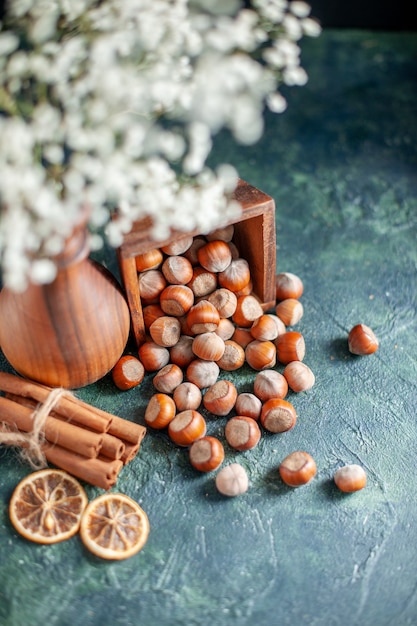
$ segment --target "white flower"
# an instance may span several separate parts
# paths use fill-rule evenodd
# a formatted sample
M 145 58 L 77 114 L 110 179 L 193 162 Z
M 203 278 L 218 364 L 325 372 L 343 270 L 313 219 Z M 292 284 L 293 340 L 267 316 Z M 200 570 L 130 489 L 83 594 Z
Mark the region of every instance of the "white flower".
M 299 40 L 304 34 L 316 36 L 321 29 L 309 16 L 309 6 L 301 0 L 251 0 L 245 9 L 239 0 L 74 0 L 9 0 L 0 32 L 0 257 L 5 284 L 21 291 L 29 279 L 40 283 L 54 278 L 53 256 L 60 252 L 64 242 L 87 205 L 93 245 L 97 248 L 102 233 L 114 247 L 120 244 L 135 220 L 151 217 L 154 237 L 165 238 L 173 228 L 206 232 L 238 216 L 240 207 L 228 197 L 239 179 L 232 165 L 225 164 L 213 171 L 206 166 L 214 134 L 227 127 L 240 144 L 255 143 L 263 134 L 265 105 L 276 114 L 285 110 L 286 102 L 278 90 L 280 84 L 304 85 L 308 77 L 300 64 Z

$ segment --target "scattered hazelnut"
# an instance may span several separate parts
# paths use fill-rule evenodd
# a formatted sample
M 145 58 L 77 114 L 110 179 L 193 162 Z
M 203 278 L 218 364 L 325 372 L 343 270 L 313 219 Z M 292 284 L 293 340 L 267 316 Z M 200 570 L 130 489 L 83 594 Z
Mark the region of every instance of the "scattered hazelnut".
M 216 330 L 218 326 L 220 318 L 219 312 L 213 304 L 207 300 L 202 299 L 192 306 L 187 315 L 187 324 L 193 334 L 200 334 L 206 332 L 211 332 Z
M 205 435 L 206 431 L 206 423 L 202 415 L 196 410 L 189 409 L 178 413 L 176 415 L 170 422 L 168 426 L 168 434 L 172 441 L 178 445 L 185 447 L 188 446 Z
M 112 369 L 112 378 L 115 385 L 121 390 L 127 390 L 132 388 L 141 383 L 145 375 L 145 370 L 144 366 L 139 359 L 131 355 L 126 355 L 121 357 Z
M 288 389 L 288 384 L 286 379 L 279 371 L 268 369 L 259 372 L 256 376 L 254 382 L 254 392 L 257 397 L 264 402 L 272 398 L 283 398 L 287 395 Z
M 218 416 L 223 416 L 228 415 L 233 408 L 234 408 L 237 396 L 237 390 L 233 383 L 226 380 L 218 380 L 215 384 L 208 388 L 203 398 L 204 407 L 212 414 Z
M 371 328 L 363 324 L 358 324 L 351 329 L 348 336 L 348 345 L 350 353 L 357 355 L 368 355 L 377 351 L 379 346 L 379 341 Z
M 255 420 L 259 420 L 261 412 L 262 406 L 262 402 L 257 396 L 252 393 L 244 392 L 239 394 L 236 400 L 235 409 L 237 414 L 249 417 Z
M 230 339 L 225 341 L 225 348 L 222 357 L 216 361 L 218 365 L 222 370 L 229 371 L 233 371 L 238 369 L 244 364 L 245 360 L 245 351 L 239 344 L 234 341 Z
M 296 331 L 287 331 L 286 333 L 279 335 L 274 341 L 276 348 L 278 361 L 285 365 L 292 361 L 303 361 L 305 354 L 305 342 L 302 334 Z
M 176 344 L 181 334 L 181 326 L 179 320 L 175 317 L 165 315 L 158 318 L 152 323 L 149 329 L 150 336 L 155 343 L 163 347 L 170 347 Z
M 209 361 L 218 361 L 223 355 L 225 348 L 225 342 L 221 337 L 214 332 L 208 332 L 200 334 L 195 337 L 192 345 L 192 349 L 197 358 Z
M 300 278 L 296 275 L 292 273 L 288 272 L 283 272 L 276 275 L 276 297 L 277 301 L 284 300 L 288 298 L 292 298 L 296 299 L 300 298 L 302 294 L 304 289 L 303 284 Z
M 200 389 L 194 383 L 188 382 L 183 382 L 173 391 L 173 397 L 178 413 L 189 409 L 197 410 L 201 404 L 202 398 L 202 394 Z
M 169 363 L 170 355 L 169 350 L 165 347 L 159 345 L 152 341 L 147 341 L 138 348 L 138 352 L 139 358 L 145 368 L 146 371 L 151 372 L 157 371 Z
M 175 404 L 172 398 L 166 394 L 162 393 L 157 393 L 152 396 L 145 411 L 144 420 L 147 425 L 155 429 L 162 429 L 169 425 L 170 422 L 174 419 L 176 412 Z
M 339 468 L 334 475 L 334 481 L 339 490 L 347 493 L 351 493 L 362 489 L 366 486 L 367 480 L 366 472 L 360 465 L 354 464 L 350 464 Z
M 311 455 L 304 451 L 296 451 L 289 454 L 281 463 L 279 467 L 279 472 L 282 479 L 286 484 L 292 487 L 297 487 L 306 484 L 311 481 L 317 472 L 316 463 Z
M 245 353 L 246 362 L 255 370 L 261 370 L 271 368 L 276 364 L 276 348 L 273 342 L 267 341 L 254 340 L 246 346 Z
M 277 316 L 281 319 L 286 326 L 293 326 L 299 322 L 303 316 L 304 310 L 302 303 L 298 300 L 293 298 L 287 298 L 277 304 L 275 311 Z
M 215 483 L 217 490 L 223 495 L 230 497 L 234 497 L 243 494 L 248 490 L 249 484 L 248 476 L 246 470 L 239 463 L 231 463 L 220 470 L 216 476 Z
M 287 431 L 291 429 L 295 426 L 297 416 L 295 409 L 291 403 L 283 399 L 277 398 L 272 398 L 264 403 L 261 411 L 260 420 L 263 427 L 267 430 L 274 433 L 279 433 Z
M 191 465 L 196 469 L 203 472 L 209 472 L 218 468 L 224 460 L 224 449 L 222 444 L 216 437 L 206 436 L 197 440 L 190 446 L 189 455 Z
M 153 384 L 155 388 L 159 391 L 163 393 L 171 393 L 182 383 L 183 379 L 183 373 L 181 369 L 178 365 L 170 363 L 165 366 L 157 372 L 153 379 Z
M 292 391 L 297 392 L 306 391 L 314 386 L 315 382 L 315 376 L 311 369 L 305 364 L 299 361 L 293 361 L 287 364 L 283 372 L 283 375 L 287 381 L 288 385 Z
M 261 435 L 260 429 L 256 420 L 246 416 L 236 416 L 229 419 L 225 427 L 225 437 L 230 446 L 235 449 L 241 451 L 245 451 L 254 448 L 259 442 Z
M 220 369 L 217 363 L 213 361 L 208 361 L 201 359 L 194 359 L 188 366 L 186 370 L 186 375 L 189 381 L 195 383 L 201 390 L 212 385 L 216 382 L 220 372 Z

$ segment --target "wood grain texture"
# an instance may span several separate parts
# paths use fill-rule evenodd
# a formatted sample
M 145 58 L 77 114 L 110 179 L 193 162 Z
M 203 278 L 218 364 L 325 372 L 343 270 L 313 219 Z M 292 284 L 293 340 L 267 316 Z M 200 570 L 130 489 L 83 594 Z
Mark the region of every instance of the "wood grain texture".
M 235 229 L 234 240 L 242 257 L 248 261 L 250 267 L 253 284 L 253 291 L 260 301 L 265 311 L 273 307 L 275 300 L 275 276 L 276 254 L 275 217 L 275 203 L 271 197 L 243 180 L 239 180 L 234 196 L 242 206 L 242 213 L 239 220 L 228 222 L 234 225 Z M 171 236 L 165 240 L 156 242 L 151 236 L 151 229 L 152 223 L 148 217 L 135 223 L 130 233 L 125 236 L 123 244 L 118 250 L 119 268 L 126 294 L 131 316 L 133 333 L 138 347 L 146 340 L 146 334 L 141 306 L 140 293 L 134 259 L 136 255 L 141 254 L 158 246 L 163 247 L 184 236 L 183 232 L 172 231 Z M 197 230 L 190 233 L 193 237 L 200 234 Z
M 70 252 L 61 261 L 56 279 L 48 285 L 31 285 L 22 293 L 16 293 L 5 287 L 0 293 L 0 343 L 4 354 L 15 370 L 24 376 L 52 387 L 77 388 L 93 383 L 103 377 L 114 365 L 123 352 L 129 336 L 130 324 L 129 310 L 124 295 L 112 275 L 102 266 L 85 258 L 86 250 L 80 254 L 71 241 Z

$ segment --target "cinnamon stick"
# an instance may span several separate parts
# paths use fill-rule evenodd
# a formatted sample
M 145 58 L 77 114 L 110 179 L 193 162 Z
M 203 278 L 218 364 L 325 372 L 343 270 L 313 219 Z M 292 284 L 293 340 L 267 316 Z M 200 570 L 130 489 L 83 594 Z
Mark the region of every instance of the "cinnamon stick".
M 73 422 L 89 428 L 99 433 L 108 432 L 113 416 L 110 414 L 102 412 L 100 414 L 92 410 L 88 404 L 81 401 L 73 402 L 74 396 L 68 395 L 60 398 L 55 408 L 56 411 Z M 32 399 L 42 403 L 46 401 L 51 391 L 48 387 L 39 384 L 5 372 L 0 372 L 0 390 L 6 393 Z
M 58 446 L 49 444 L 45 444 L 43 449 L 46 459 L 57 467 L 66 471 L 72 475 L 94 486 L 107 490 L 111 488 L 116 482 L 123 465 L 122 460 L 106 460 L 99 458 L 87 458 Z
M 108 433 L 103 433 L 103 443 L 100 452 L 100 454 L 107 458 L 112 459 L 123 459 L 126 451 L 126 447 L 125 443 L 116 437 Z
M 58 445 L 89 458 L 97 457 L 103 444 L 103 439 L 102 435 L 88 431 L 73 424 L 56 419 L 50 415 L 46 417 L 42 430 L 42 433 L 45 439 L 52 444 Z M 32 432 L 34 426 L 33 407 L 27 406 L 6 397 L 0 397 L 0 420 L 6 423 L 10 426 L 26 433 Z

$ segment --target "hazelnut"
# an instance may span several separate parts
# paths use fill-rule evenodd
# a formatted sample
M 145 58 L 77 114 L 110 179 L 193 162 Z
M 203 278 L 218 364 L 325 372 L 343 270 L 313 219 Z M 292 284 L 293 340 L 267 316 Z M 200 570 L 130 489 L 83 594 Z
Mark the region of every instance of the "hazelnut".
M 368 355 L 377 351 L 379 346 L 379 341 L 371 328 L 363 324 L 358 324 L 351 329 L 348 336 L 348 345 L 350 353 L 357 355 Z
M 138 277 L 138 284 L 140 296 L 144 301 L 151 301 L 158 298 L 160 294 L 167 284 L 167 282 L 161 271 L 157 269 L 153 270 L 150 270 L 140 273 Z
M 168 434 L 172 441 L 178 445 L 184 447 L 188 446 L 205 435 L 206 431 L 206 423 L 202 415 L 196 410 L 189 409 L 184 411 L 177 413 L 168 426 Z
M 174 419 L 176 412 L 175 404 L 172 398 L 166 394 L 162 393 L 157 393 L 152 396 L 145 411 L 144 420 L 147 425 L 155 429 L 163 429 Z
M 194 442 L 191 446 L 189 452 L 190 464 L 196 469 L 203 472 L 209 472 L 218 468 L 224 460 L 224 449 L 222 443 L 217 438 L 209 436 L 205 436 Z
M 138 255 L 135 257 L 136 269 L 139 273 L 145 271 L 152 269 L 157 269 L 161 264 L 163 260 L 163 256 L 162 252 L 158 249 L 153 249 Z
M 225 270 L 232 261 L 232 255 L 229 244 L 221 240 L 214 240 L 208 242 L 198 250 L 197 255 L 200 265 L 209 271 L 217 273 Z
M 297 392 L 307 391 L 313 387 L 315 383 L 315 376 L 311 369 L 305 364 L 299 361 L 294 361 L 287 364 L 283 372 L 283 375 L 287 381 L 288 385 L 292 391 Z
M 185 285 L 169 285 L 163 289 L 159 296 L 159 300 L 160 306 L 164 312 L 165 315 L 179 317 L 184 316 L 194 304 L 194 295 L 191 289 Z
M 237 326 L 249 328 L 251 327 L 254 321 L 263 315 L 263 310 L 259 301 L 254 295 L 242 295 L 237 298 L 237 302 L 236 309 L 232 317 L 233 321 Z
M 292 429 L 295 425 L 297 416 L 295 409 L 291 403 L 283 399 L 277 398 L 273 398 L 266 401 L 261 409 L 260 421 L 263 427 L 267 430 L 274 433 L 281 433 Z
M 193 337 L 186 335 L 180 335 L 180 336 L 176 344 L 169 349 L 170 358 L 171 362 L 177 365 L 182 368 L 187 367 L 191 361 L 195 359 L 195 355 L 193 351 L 192 352 Z
M 170 358 L 170 354 L 167 348 L 159 345 L 152 341 L 147 341 L 138 348 L 138 352 L 139 358 L 147 372 L 152 372 L 157 371 L 169 363 Z
M 274 341 L 276 348 L 278 361 L 285 365 L 292 361 L 303 361 L 305 354 L 305 342 L 302 334 L 296 331 L 287 331 L 286 333 L 279 335 Z
M 201 390 L 212 385 L 216 382 L 219 375 L 220 369 L 217 363 L 213 361 L 208 361 L 201 359 L 194 359 L 188 366 L 186 370 L 186 374 L 189 381 L 195 383 Z
M 237 390 L 232 382 L 225 380 L 220 380 L 208 388 L 203 398 L 204 407 L 211 413 L 218 416 L 224 416 L 229 414 L 234 407 L 237 396 Z
M 136 386 L 142 382 L 145 374 L 145 370 L 144 366 L 139 359 L 131 355 L 125 355 L 120 358 L 112 369 L 112 378 L 115 385 L 122 390 L 127 390 Z
M 261 412 L 262 407 L 262 403 L 260 399 L 254 394 L 248 392 L 244 392 L 239 394 L 236 400 L 235 409 L 237 414 L 240 415 L 249 417 L 255 420 L 259 420 Z
M 270 341 L 274 340 L 278 336 L 279 332 L 278 324 L 275 317 L 269 314 L 263 314 L 258 318 L 254 321 L 250 329 L 250 332 L 254 339 L 262 341 Z M 284 326 L 284 332 L 286 330 Z
M 277 305 L 275 310 L 276 314 L 282 321 L 286 326 L 292 326 L 298 323 L 302 318 L 304 313 L 304 309 L 302 304 L 299 300 L 292 298 L 287 298 L 287 299 L 280 301 Z
M 181 369 L 178 365 L 170 363 L 165 366 L 157 372 L 153 379 L 153 384 L 155 388 L 159 391 L 163 393 L 171 393 L 182 383 L 183 379 L 183 373 Z
M 192 276 L 190 280 L 186 285 L 193 291 L 195 298 L 205 297 L 212 293 L 216 289 L 217 285 L 217 276 L 215 273 L 211 272 L 200 266 L 194 267 Z
M 228 289 L 233 292 L 238 292 L 245 288 L 250 283 L 250 271 L 248 262 L 242 258 L 237 258 L 239 259 L 232 260 L 225 270 L 218 273 L 218 279 L 220 287 Z
M 229 242 L 232 240 L 234 233 L 234 226 L 235 225 L 231 224 L 224 227 L 220 227 L 209 233 L 206 237 L 208 241 L 219 240 Z
M 241 346 L 232 340 L 227 340 L 224 342 L 225 348 L 222 357 L 216 361 L 218 365 L 222 370 L 229 371 L 233 371 L 238 369 L 244 364 L 245 360 L 245 352 Z
M 250 417 L 237 415 L 228 420 L 225 429 L 225 436 L 228 443 L 234 449 L 241 451 L 245 451 L 254 448 L 258 443 L 261 436 L 261 432 L 259 427 L 257 421 Z
M 234 313 L 236 309 L 237 303 L 237 297 L 231 290 L 223 288 L 219 288 L 214 291 L 209 295 L 207 299 L 218 311 L 220 317 L 225 318 L 230 318 Z
M 188 382 L 183 382 L 175 388 L 173 395 L 173 399 L 175 403 L 178 412 L 184 411 L 190 409 L 197 410 L 201 404 L 202 398 L 202 394 L 200 389 L 194 383 Z
M 176 344 L 181 334 L 181 326 L 179 321 L 176 317 L 168 316 L 161 316 L 154 321 L 149 328 L 149 332 L 153 341 L 157 344 L 163 347 L 170 347 Z
M 257 397 L 264 402 L 272 398 L 283 398 L 287 395 L 288 389 L 288 384 L 286 379 L 279 371 L 268 369 L 259 372 L 256 376 L 254 382 L 254 392 Z
M 248 490 L 249 482 L 247 473 L 243 466 L 237 463 L 231 463 L 220 470 L 216 476 L 215 483 L 217 489 L 223 496 L 234 497 L 243 494 Z
M 181 255 L 185 253 L 189 249 L 193 242 L 193 237 L 190 235 L 184 235 L 183 237 L 177 238 L 173 241 L 166 245 L 161 247 L 161 249 L 165 254 L 170 255 Z
M 173 255 L 166 258 L 162 265 L 161 270 L 168 283 L 173 284 L 184 285 L 190 281 L 193 275 L 193 268 L 190 262 L 184 256 Z
M 197 335 L 194 339 L 192 346 L 192 349 L 196 357 L 209 361 L 218 361 L 223 355 L 225 348 L 225 342 L 221 337 L 214 332 L 208 332 Z
M 212 304 L 207 300 L 201 300 L 192 306 L 187 315 L 187 324 L 193 334 L 197 334 L 214 331 L 217 329 L 220 320 L 220 316 L 218 311 L 213 304 Z
M 365 470 L 360 465 L 354 464 L 350 464 L 339 468 L 334 475 L 334 480 L 337 487 L 342 491 L 347 493 L 351 493 L 362 489 L 366 486 L 367 478 Z
M 284 300 L 288 298 L 292 298 L 296 299 L 300 298 L 302 294 L 304 289 L 303 284 L 300 278 L 296 275 L 292 273 L 288 272 L 283 272 L 276 275 L 275 279 L 276 287 L 276 297 L 277 301 Z
M 220 318 L 219 324 L 217 328 L 214 332 L 220 336 L 224 341 L 231 339 L 235 331 L 235 327 L 231 320 L 227 318 Z
M 246 362 L 255 370 L 259 370 L 271 368 L 276 364 L 276 348 L 273 342 L 254 340 L 246 346 L 245 353 Z
M 289 454 L 281 463 L 279 467 L 279 472 L 282 479 L 286 484 L 292 487 L 297 487 L 308 483 L 313 479 L 317 472 L 316 463 L 311 455 L 304 451 L 296 451 Z

